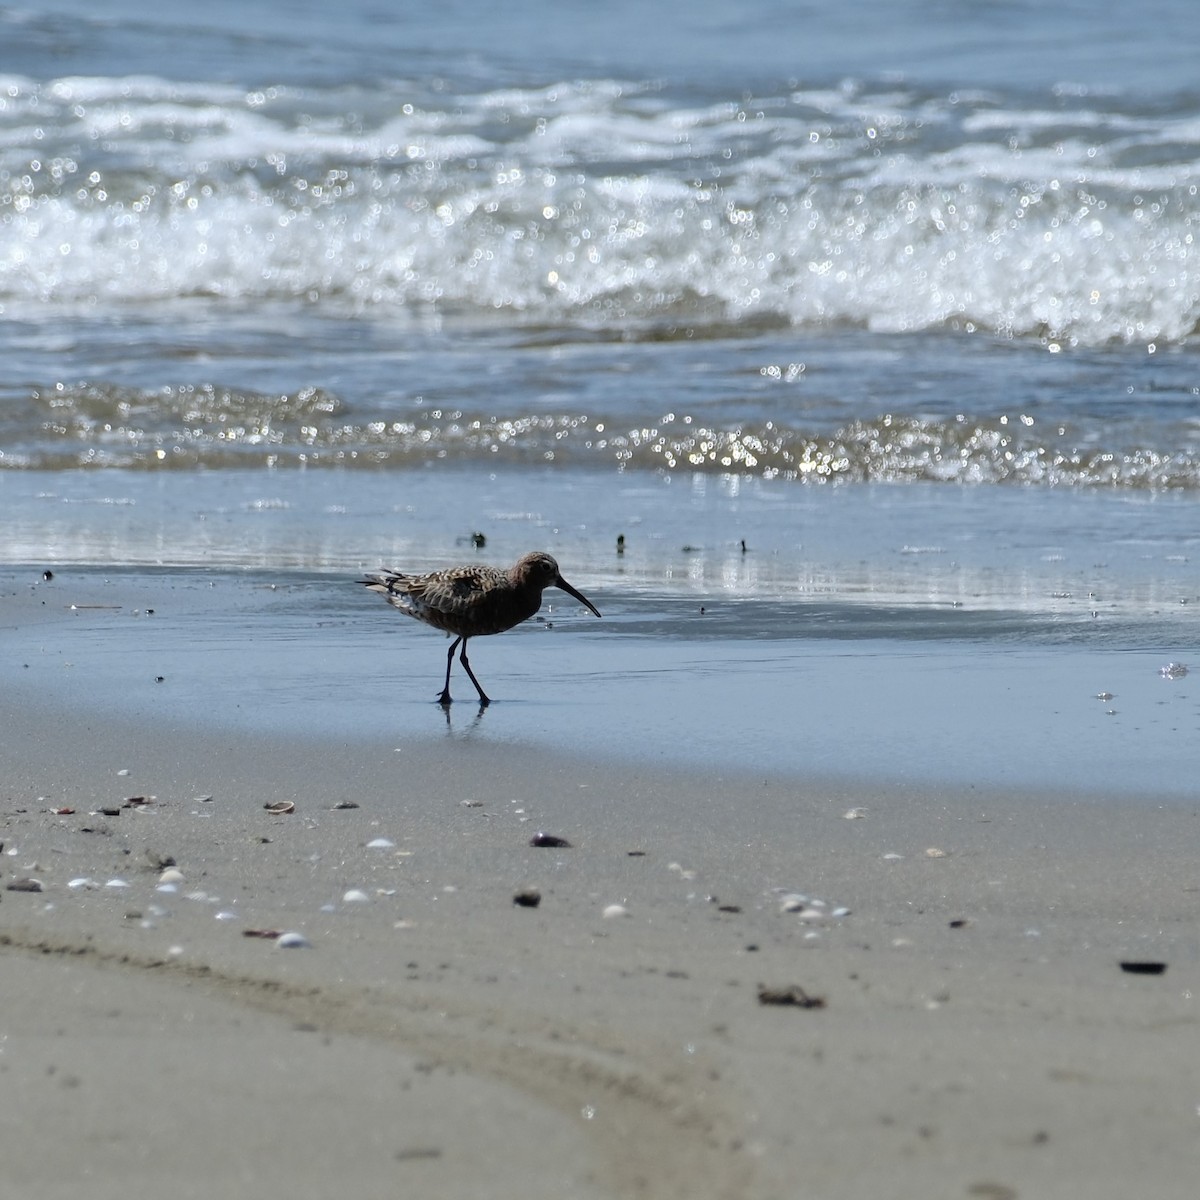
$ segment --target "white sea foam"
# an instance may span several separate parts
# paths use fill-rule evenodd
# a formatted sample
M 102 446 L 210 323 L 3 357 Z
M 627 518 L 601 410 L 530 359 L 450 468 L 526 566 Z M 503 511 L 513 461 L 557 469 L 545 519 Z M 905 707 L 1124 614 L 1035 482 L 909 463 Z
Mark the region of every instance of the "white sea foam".
M 0 305 L 138 302 L 203 294 L 240 300 L 289 296 L 354 308 L 442 305 L 512 310 L 555 321 L 765 316 L 803 326 L 837 321 L 890 332 L 952 326 L 1080 342 L 1179 340 L 1195 331 L 1200 309 L 1194 238 L 1199 215 L 1200 139 L 1194 115 L 1156 116 L 1098 108 L 1087 96 L 1059 111 L 902 92 L 817 91 L 690 106 L 651 88 L 600 81 L 446 96 L 418 87 L 248 90 L 145 78 L 32 80 L 0 79 Z

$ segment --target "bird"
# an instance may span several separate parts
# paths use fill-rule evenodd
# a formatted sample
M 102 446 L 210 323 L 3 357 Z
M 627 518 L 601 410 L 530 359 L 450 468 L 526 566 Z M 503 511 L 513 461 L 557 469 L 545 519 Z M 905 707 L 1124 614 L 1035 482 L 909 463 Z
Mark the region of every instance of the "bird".
M 556 559 L 544 551 L 527 553 L 509 570 L 477 564 L 457 566 L 417 576 L 396 570 L 373 573 L 358 582 L 382 596 L 399 611 L 456 637 L 448 650 L 445 683 L 437 702 L 445 707 L 452 703 L 449 685 L 454 653 L 461 646 L 460 661 L 478 694 L 481 708 L 491 703 L 471 668 L 466 653 L 469 638 L 503 632 L 533 616 L 540 609 L 544 590 L 551 586 L 561 589 L 585 605 L 598 619 L 602 615 L 592 602 L 562 578 Z

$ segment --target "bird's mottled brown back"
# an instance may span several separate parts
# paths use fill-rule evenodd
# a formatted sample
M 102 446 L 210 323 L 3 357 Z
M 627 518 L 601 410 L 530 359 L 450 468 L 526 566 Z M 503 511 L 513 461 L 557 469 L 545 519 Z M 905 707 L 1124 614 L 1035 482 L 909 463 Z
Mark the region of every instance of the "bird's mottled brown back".
M 486 566 L 466 565 L 419 576 L 398 573 L 386 573 L 373 577 L 367 586 L 383 595 L 399 610 L 445 632 L 466 637 L 481 636 L 502 632 L 534 615 L 540 607 L 545 582 L 544 573 L 536 579 L 513 578 L 516 573 Z

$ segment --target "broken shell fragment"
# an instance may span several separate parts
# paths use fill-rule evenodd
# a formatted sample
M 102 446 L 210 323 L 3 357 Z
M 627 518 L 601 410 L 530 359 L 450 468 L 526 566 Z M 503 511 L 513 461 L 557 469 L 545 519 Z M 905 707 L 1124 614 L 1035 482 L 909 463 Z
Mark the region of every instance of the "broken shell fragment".
M 265 804 L 264 809 L 270 814 L 277 815 L 289 814 L 295 812 L 295 806 L 294 802 L 288 801 L 277 801 L 277 802 Z
M 563 837 L 539 831 L 530 840 L 529 845 L 533 847 L 556 848 L 571 848 L 571 842 Z
M 280 948 L 311 948 L 312 944 L 304 935 L 298 932 L 290 931 L 282 934 L 275 939 L 275 945 Z
M 757 994 L 760 1005 L 790 1006 L 808 1009 L 820 1009 L 826 1007 L 825 998 L 811 995 L 798 985 L 774 986 L 759 984 Z
M 1156 961 L 1121 961 L 1119 965 L 1121 970 L 1128 973 L 1147 975 L 1160 975 L 1166 972 L 1167 966 L 1166 962 Z

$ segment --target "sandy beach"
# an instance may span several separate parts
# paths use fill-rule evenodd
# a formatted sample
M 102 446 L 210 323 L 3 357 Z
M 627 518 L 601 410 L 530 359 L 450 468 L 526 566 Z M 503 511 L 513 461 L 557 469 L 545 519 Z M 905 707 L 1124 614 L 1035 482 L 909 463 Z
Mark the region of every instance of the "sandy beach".
M 0 17 L 0 1200 L 1191 1200 L 1200 1193 L 1200 302 L 1195 235 L 1200 224 L 1193 2 L 1079 6 L 912 3 L 631 5 L 458 4 L 15 0 Z M 360 585 L 373 571 L 511 564 L 546 551 L 603 618 L 556 588 L 519 627 L 469 644 L 486 709 L 455 660 L 450 711 L 438 707 L 449 643 Z
M 676 1197 L 771 1200 L 793 1197 L 1191 1197 L 1200 1161 L 1197 807 L 1188 801 L 844 782 L 761 773 L 737 763 L 705 773 L 468 738 L 346 738 L 231 731 L 231 724 L 129 715 L 40 690 L 7 650 L 0 822 L 0 1071 L 5 1081 L 5 1177 L 16 1195 L 113 1197 L 153 1193 L 325 1198 L 352 1181 L 355 1194 L 445 1197 Z M 1128 973 L 1122 962 L 1167 964 L 1162 975 Z M 539 833 L 571 844 L 530 845 Z

